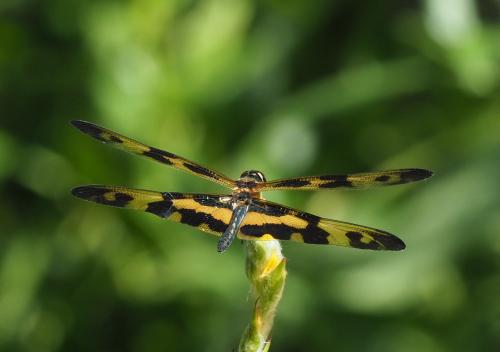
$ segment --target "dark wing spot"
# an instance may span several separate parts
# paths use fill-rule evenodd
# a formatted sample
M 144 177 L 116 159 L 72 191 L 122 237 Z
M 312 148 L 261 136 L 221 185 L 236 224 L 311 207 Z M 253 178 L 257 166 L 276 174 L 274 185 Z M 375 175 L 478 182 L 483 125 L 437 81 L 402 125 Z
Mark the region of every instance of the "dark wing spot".
M 84 133 L 94 138 L 103 142 L 108 143 L 109 141 L 101 136 L 102 132 L 104 132 L 100 127 L 91 123 L 84 121 L 78 120 L 74 120 L 70 122 L 72 125 Z
M 114 135 L 109 135 L 109 141 L 113 143 L 116 143 L 120 144 L 124 142 L 121 139 Z
M 184 162 L 183 165 L 190 170 L 197 174 L 199 174 L 212 178 L 217 178 L 211 171 L 201 166 L 193 164 L 186 162 Z
M 124 193 L 116 192 L 106 188 L 95 187 L 89 186 L 80 186 L 82 187 L 77 187 L 72 190 L 72 194 L 77 197 L 98 203 L 111 206 L 120 207 L 125 207 L 130 201 L 134 199 L 132 196 Z M 107 199 L 104 195 L 108 193 L 112 193 L 114 199 Z
M 295 232 L 301 233 L 303 237 L 304 243 L 317 244 L 327 244 L 329 243 L 327 239 L 330 233 L 318 227 L 319 221 L 322 219 L 312 214 L 304 213 L 297 213 L 296 216 L 308 222 L 308 223 L 305 229 L 301 229 Z
M 425 179 L 430 177 L 434 174 L 431 171 L 423 169 L 410 169 L 403 171 L 401 174 L 401 178 L 403 183 L 416 181 Z
M 325 176 L 321 176 L 319 179 L 331 181 L 319 185 L 320 188 L 332 188 L 345 187 L 349 188 L 353 187 L 353 186 L 352 182 L 347 180 L 347 176 L 345 175 L 327 175 Z
M 154 147 L 149 147 L 151 151 L 157 154 L 162 155 L 168 158 L 176 159 L 177 157 L 176 155 L 167 151 L 162 150 Z
M 114 193 L 114 200 L 104 200 L 103 204 L 119 207 L 125 207 L 128 203 L 129 202 L 134 199 L 133 197 L 127 194 L 116 192 L 118 193 Z
M 293 214 L 293 215 L 308 222 L 313 225 L 317 226 L 321 218 L 315 215 L 303 212 L 298 211 Z
M 271 224 L 268 223 L 260 225 L 245 225 L 240 228 L 240 232 L 245 235 L 256 237 L 261 237 L 268 234 L 279 240 L 290 240 L 290 237 L 293 232 L 299 232 L 298 229 L 282 224 Z
M 170 216 L 172 212 L 172 201 L 170 200 L 164 200 L 162 201 L 152 202 L 148 204 L 146 211 L 159 216 L 163 218 L 166 218 Z
M 142 153 L 144 155 L 160 162 L 165 163 L 170 165 L 173 163 L 168 159 L 170 158 L 169 153 L 153 147 L 149 147 L 149 150 Z
M 181 218 L 180 222 L 192 226 L 197 227 L 203 224 L 207 224 L 210 229 L 215 232 L 224 233 L 228 225 L 223 222 L 223 221 L 216 219 L 209 214 L 202 212 L 197 212 L 191 209 L 178 209 L 174 211 L 181 213 Z
M 288 187 L 297 188 L 305 186 L 310 185 L 310 181 L 301 179 L 288 179 L 290 180 L 286 180 L 279 182 L 275 183 L 275 186 L 278 187 Z
M 390 178 L 390 176 L 386 175 L 382 175 L 377 177 L 376 176 L 375 181 L 384 182 L 388 181 Z
M 310 223 L 306 226 L 307 227 L 299 232 L 303 235 L 303 239 L 305 243 L 314 244 L 327 244 L 329 243 L 327 237 L 328 239 L 329 234 L 328 232 L 318 227 L 317 224 L 311 223 Z
M 391 250 L 402 250 L 406 248 L 406 246 L 404 242 L 399 238 L 391 234 L 387 233 L 383 235 L 376 233 L 370 232 L 370 236 L 371 236 L 377 241 L 381 244 L 383 245 L 384 249 Z
M 357 248 L 379 250 L 377 249 L 396 250 L 403 250 L 406 246 L 402 240 L 395 236 L 391 234 L 387 233 L 382 234 L 374 232 L 368 232 L 368 235 L 374 239 L 367 243 L 361 242 L 362 234 L 354 231 L 346 232 L 346 236 L 349 238 L 351 246 Z
M 371 241 L 367 243 L 361 242 L 361 238 L 363 238 L 362 234 L 358 232 L 350 231 L 345 234 L 347 238 L 348 237 L 350 241 L 350 245 L 355 248 L 366 249 L 371 249 L 373 250 L 382 249 L 382 246 L 374 240 L 369 240 Z
M 188 225 L 196 227 L 206 222 L 208 214 L 202 212 L 198 213 L 195 210 L 191 209 L 177 209 L 176 211 L 180 213 L 182 216 L 180 222 L 181 222 Z
M 73 189 L 72 189 L 71 193 L 75 196 L 83 199 L 90 200 L 97 198 L 102 197 L 104 193 L 109 192 L 110 190 L 106 188 L 101 188 L 90 186 L 80 186 Z

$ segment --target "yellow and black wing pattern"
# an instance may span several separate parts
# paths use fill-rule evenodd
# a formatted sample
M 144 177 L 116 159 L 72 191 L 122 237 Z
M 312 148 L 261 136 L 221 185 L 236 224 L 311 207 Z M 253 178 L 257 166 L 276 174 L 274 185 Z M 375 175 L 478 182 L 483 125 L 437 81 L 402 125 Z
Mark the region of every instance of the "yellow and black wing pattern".
M 204 194 L 181 193 L 171 192 L 159 192 L 121 187 L 94 185 L 78 186 L 72 190 L 72 194 L 77 197 L 100 204 L 111 206 L 145 211 L 166 219 L 199 228 L 200 230 L 217 235 L 221 235 L 226 229 L 231 219 L 232 211 L 230 204 L 224 200 L 228 198 L 227 196 Z
M 281 240 L 289 240 L 306 243 L 344 246 L 362 249 L 381 250 L 401 250 L 405 248 L 404 242 L 396 236 L 384 231 L 372 228 L 354 224 L 322 218 L 308 213 L 286 207 L 282 205 L 259 199 L 254 199 L 246 216 L 241 225 L 238 237 L 242 239 L 253 240 L 259 239 L 264 240 L 276 239 Z
M 405 248 L 405 244 L 397 237 L 385 231 L 354 224 L 327 219 L 260 199 L 253 199 L 248 211 L 240 227 L 237 237 L 244 240 L 288 240 L 312 244 L 337 245 L 363 249 L 382 250 L 401 250 Z M 89 185 L 73 188 L 72 194 L 83 199 L 105 205 L 145 211 L 166 219 L 195 227 L 203 231 L 219 236 L 226 231 L 232 217 L 231 197 L 223 195 L 200 194 L 150 191 L 110 186 Z
M 423 180 L 432 176 L 432 172 L 428 170 L 415 168 L 403 169 L 340 175 L 333 175 L 313 176 L 284 179 L 280 179 L 268 182 L 260 183 L 256 185 L 257 191 L 280 190 L 303 190 L 326 189 L 361 189 L 376 186 L 381 186 L 398 185 Z
M 144 156 L 167 165 L 187 172 L 231 188 L 235 187 L 236 182 L 228 177 L 222 174 L 191 161 L 169 152 L 153 147 L 148 146 L 110 130 L 89 122 L 78 120 L 74 120 L 70 123 L 84 133 L 104 143 L 133 154 Z

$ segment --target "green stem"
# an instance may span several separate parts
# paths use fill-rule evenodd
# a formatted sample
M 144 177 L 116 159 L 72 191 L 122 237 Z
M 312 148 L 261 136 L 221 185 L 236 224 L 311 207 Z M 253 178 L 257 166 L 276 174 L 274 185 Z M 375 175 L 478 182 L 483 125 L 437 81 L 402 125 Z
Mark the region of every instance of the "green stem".
M 238 352 L 264 352 L 269 350 L 271 339 L 271 333 L 273 322 L 277 307 L 282 295 L 286 277 L 286 261 L 281 252 L 281 247 L 279 241 L 275 240 L 261 241 L 249 241 L 244 241 L 244 244 L 247 255 L 246 264 L 246 273 L 251 285 L 250 293 L 253 304 L 252 318 L 243 335 L 240 342 Z

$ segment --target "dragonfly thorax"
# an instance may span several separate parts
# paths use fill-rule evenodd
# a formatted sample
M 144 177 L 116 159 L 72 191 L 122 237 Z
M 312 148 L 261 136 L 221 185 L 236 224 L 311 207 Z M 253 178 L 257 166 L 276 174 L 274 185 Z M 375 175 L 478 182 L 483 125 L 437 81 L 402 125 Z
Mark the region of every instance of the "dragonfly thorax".
M 233 193 L 231 201 L 233 209 L 236 207 L 250 205 L 252 200 L 252 194 L 248 192 L 239 190 L 238 190 Z
M 233 196 L 233 201 L 243 204 L 248 204 L 248 203 L 251 199 L 251 195 L 249 192 L 241 191 L 239 192 L 235 192 Z

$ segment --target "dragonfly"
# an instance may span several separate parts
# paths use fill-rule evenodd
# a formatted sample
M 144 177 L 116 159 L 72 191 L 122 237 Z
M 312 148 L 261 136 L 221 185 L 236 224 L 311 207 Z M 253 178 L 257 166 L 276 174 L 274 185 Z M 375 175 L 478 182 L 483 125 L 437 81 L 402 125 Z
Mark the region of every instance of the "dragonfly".
M 236 237 L 242 240 L 287 240 L 310 244 L 336 245 L 361 249 L 398 251 L 406 247 L 404 242 L 396 236 L 383 230 L 341 221 L 324 218 L 266 200 L 262 197 L 261 192 L 276 190 L 321 190 L 344 189 L 363 189 L 375 186 L 386 186 L 403 184 L 423 180 L 431 177 L 433 173 L 427 169 L 411 168 L 362 173 L 298 177 L 268 181 L 262 172 L 255 170 L 244 171 L 238 179 L 232 179 L 218 172 L 172 153 L 147 145 L 95 124 L 80 120 L 73 120 L 72 125 L 89 136 L 101 142 L 130 153 L 142 156 L 224 186 L 231 190 L 231 194 L 210 194 L 167 192 L 161 192 L 115 186 L 97 185 L 86 185 L 75 187 L 72 191 L 73 195 L 88 201 L 110 206 L 144 211 L 172 221 L 188 225 L 219 237 L 217 248 L 218 252 L 226 251 Z

